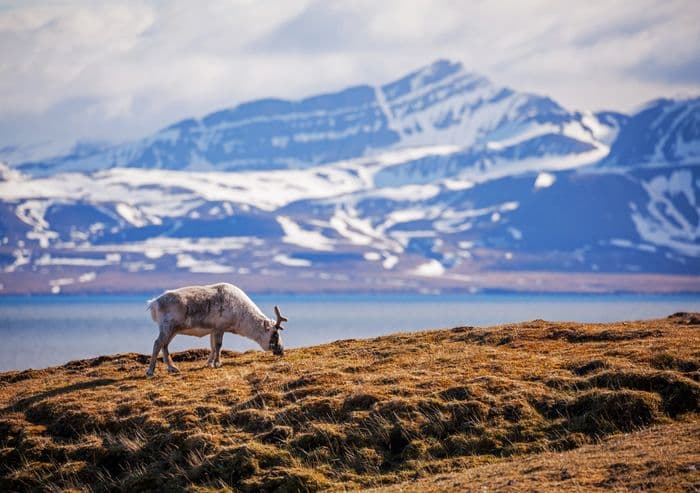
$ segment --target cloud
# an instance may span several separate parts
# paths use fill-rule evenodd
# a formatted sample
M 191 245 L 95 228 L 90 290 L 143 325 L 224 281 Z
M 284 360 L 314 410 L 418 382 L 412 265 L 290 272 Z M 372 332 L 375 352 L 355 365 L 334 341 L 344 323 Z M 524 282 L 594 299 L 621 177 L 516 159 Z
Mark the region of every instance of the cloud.
M 65 147 L 80 138 L 120 141 L 142 136 L 180 119 L 203 114 L 259 97 L 297 98 L 361 83 L 385 83 L 440 57 L 461 60 L 467 68 L 520 90 L 543 93 L 572 108 L 627 110 L 650 98 L 700 90 L 698 60 L 700 4 L 694 1 L 595 1 L 575 4 L 553 0 L 530 1 L 386 0 L 332 1 L 288 0 L 277 2 L 211 0 L 207 2 L 139 0 L 130 2 L 97 4 L 84 0 L 47 4 L 20 2 L 0 9 L 0 146 L 50 141 Z
M 366 26 L 358 24 L 355 12 L 350 8 L 351 4 L 336 4 L 329 2 L 321 2 L 309 6 L 300 13 L 284 23 L 277 29 L 268 35 L 251 43 L 249 47 L 253 52 L 268 53 L 287 53 L 292 52 L 310 54 L 349 50 L 357 47 L 362 36 L 366 34 Z
M 672 85 L 680 83 L 686 83 L 690 85 L 700 85 L 700 53 L 690 53 L 679 56 L 678 54 L 669 56 L 665 54 L 660 56 L 650 56 L 640 61 L 628 69 L 628 73 L 638 79 L 664 83 Z

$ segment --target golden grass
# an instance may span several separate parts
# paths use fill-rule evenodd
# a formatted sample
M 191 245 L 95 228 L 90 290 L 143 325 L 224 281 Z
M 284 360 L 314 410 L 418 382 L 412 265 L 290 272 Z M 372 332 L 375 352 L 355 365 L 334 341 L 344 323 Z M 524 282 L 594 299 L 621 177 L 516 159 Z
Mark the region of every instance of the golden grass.
M 405 491 L 418 491 L 428 493 L 451 491 L 471 492 L 476 491 L 611 491 L 630 490 L 679 492 L 684 491 L 697 491 L 700 487 L 700 425 L 697 420 L 691 420 L 655 426 L 639 431 L 607 437 L 597 444 L 583 446 L 574 450 L 562 452 L 547 452 L 514 457 L 507 460 L 446 474 L 439 474 L 409 482 L 373 489 L 373 493 L 395 493 Z
M 149 490 L 302 491 L 376 488 L 443 491 L 501 487 L 545 490 L 605 488 L 699 488 L 700 316 L 683 314 L 660 320 L 595 325 L 538 321 L 488 328 L 465 327 L 360 340 L 347 340 L 321 346 L 290 350 L 281 358 L 259 352 L 225 353 L 221 369 L 204 368 L 207 354 L 196 349 L 175 355 L 182 373 L 169 376 L 161 363 L 154 379 L 145 379 L 145 355 L 126 354 L 79 361 L 55 368 L 0 374 L 0 490 Z

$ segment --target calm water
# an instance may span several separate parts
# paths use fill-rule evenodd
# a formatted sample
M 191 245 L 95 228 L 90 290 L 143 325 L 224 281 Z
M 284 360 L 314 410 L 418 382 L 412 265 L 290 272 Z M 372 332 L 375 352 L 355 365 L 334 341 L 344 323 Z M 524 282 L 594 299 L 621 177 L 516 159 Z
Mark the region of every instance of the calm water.
M 489 325 L 537 319 L 600 322 L 664 317 L 676 311 L 700 311 L 700 296 L 553 296 L 533 295 L 375 296 L 252 296 L 264 312 L 272 317 L 274 304 L 278 304 L 290 321 L 284 334 L 285 347 L 305 346 L 350 338 L 363 338 L 396 332 L 463 325 Z M 150 353 L 157 329 L 145 307 L 145 297 L 123 296 L 0 297 L 0 371 L 15 369 L 40 368 L 64 363 L 71 360 L 124 352 Z M 209 347 L 209 338 L 177 336 L 171 344 L 171 351 Z M 241 351 L 259 347 L 234 334 L 225 334 L 224 348 Z

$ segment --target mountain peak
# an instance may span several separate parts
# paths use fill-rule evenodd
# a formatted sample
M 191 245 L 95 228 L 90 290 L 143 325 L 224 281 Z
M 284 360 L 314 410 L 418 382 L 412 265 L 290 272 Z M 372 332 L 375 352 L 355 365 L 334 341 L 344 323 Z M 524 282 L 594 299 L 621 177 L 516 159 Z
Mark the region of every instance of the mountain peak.
M 298 100 L 268 98 L 247 102 L 211 113 L 200 119 L 186 119 L 164 128 L 155 134 L 127 144 L 110 146 L 83 146 L 66 155 L 23 165 L 22 170 L 39 176 L 62 171 L 92 171 L 108 168 L 123 167 L 231 171 L 306 168 L 339 161 L 373 155 L 401 148 L 447 146 L 457 149 L 482 149 L 490 145 L 503 149 L 539 137 L 551 144 L 553 134 L 563 135 L 570 140 L 566 147 L 580 152 L 582 140 L 599 150 L 607 152 L 609 142 L 601 142 L 580 114 L 567 111 L 550 98 L 516 91 L 493 83 L 481 75 L 467 71 L 459 61 L 439 59 L 382 86 L 356 85 L 337 92 L 320 94 Z M 530 153 L 547 154 L 540 141 L 532 141 Z M 593 128 L 606 127 L 606 123 L 591 116 Z
M 432 63 L 412 73 L 418 84 L 424 85 L 432 83 L 464 70 L 464 68 L 461 62 L 444 59 L 438 59 Z
M 408 74 L 395 81 L 385 84 L 382 88 L 388 99 L 394 99 L 432 84 L 439 82 L 464 71 L 463 65 L 459 62 L 452 61 L 443 59 L 439 59 L 432 63 Z
M 660 98 L 649 102 L 633 115 L 624 126 L 612 147 L 609 154 L 602 164 L 606 166 L 651 166 L 673 164 L 700 164 L 700 97 L 685 99 L 676 99 Z
M 335 92 L 317 95 L 294 101 L 270 98 L 247 102 L 209 114 L 200 119 L 186 119 L 164 128 L 155 134 L 132 143 L 112 146 L 103 150 L 87 149 L 39 162 L 23 164 L 22 170 L 42 175 L 63 171 L 87 171 L 115 167 L 186 169 L 212 169 L 230 171 L 301 168 L 374 154 L 390 148 L 441 145 L 466 147 L 477 143 L 503 121 L 512 120 L 505 112 L 526 101 L 529 97 L 517 98 L 516 93 L 497 86 L 480 76 L 466 72 L 460 62 L 440 59 L 383 86 L 359 85 Z

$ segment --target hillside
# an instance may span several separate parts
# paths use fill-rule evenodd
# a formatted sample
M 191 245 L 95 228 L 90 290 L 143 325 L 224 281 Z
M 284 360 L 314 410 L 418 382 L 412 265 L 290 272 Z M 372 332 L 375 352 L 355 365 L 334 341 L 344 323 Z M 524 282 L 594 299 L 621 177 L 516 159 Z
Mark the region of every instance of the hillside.
M 261 352 L 225 353 L 222 369 L 205 368 L 206 353 L 192 350 L 175 356 L 182 373 L 171 377 L 160 364 L 155 379 L 144 378 L 146 355 L 126 354 L 72 362 L 61 367 L 0 374 L 0 489 L 6 491 L 36 489 L 60 490 L 66 488 L 127 491 L 150 489 L 273 491 L 385 488 L 390 491 L 457 490 L 504 487 L 548 489 L 552 491 L 601 488 L 690 490 L 700 485 L 700 314 L 678 314 L 659 320 L 595 324 L 534 321 L 487 328 L 464 327 L 393 335 L 367 340 L 346 340 L 320 346 L 289 350 L 282 359 Z

